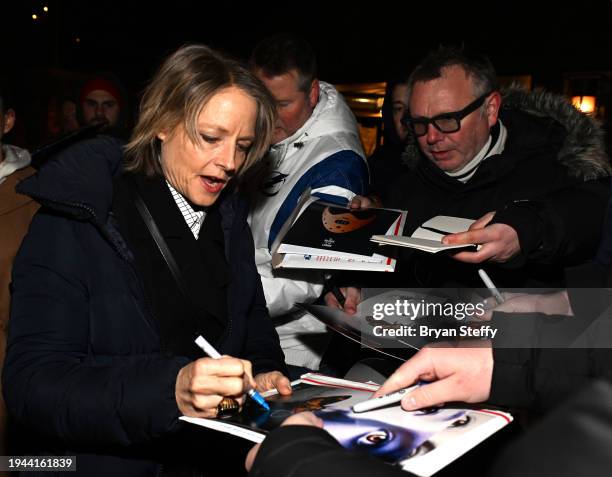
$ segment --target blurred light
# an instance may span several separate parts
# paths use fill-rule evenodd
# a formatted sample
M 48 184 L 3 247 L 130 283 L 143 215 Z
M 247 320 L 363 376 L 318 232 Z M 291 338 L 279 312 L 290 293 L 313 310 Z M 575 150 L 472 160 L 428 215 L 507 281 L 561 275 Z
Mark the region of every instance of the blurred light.
M 75 42 L 78 43 L 80 43 L 81 39 L 80 41 L 80 38 L 76 37 L 78 38 L 75 38 Z
M 48 10 L 49 10 L 47 6 L 44 6 L 43 9 L 44 12 L 48 12 Z
M 33 20 L 37 20 L 38 18 L 39 17 L 35 14 L 32 14 L 32 18 Z
M 361 103 L 368 103 L 366 104 L 372 103 L 376 103 L 376 99 L 367 98 L 363 98 L 357 97 L 358 98 L 354 98 L 354 101 Z
M 596 102 L 596 96 L 573 96 L 571 100 L 572 105 L 582 112 L 586 114 L 590 114 L 595 112 Z

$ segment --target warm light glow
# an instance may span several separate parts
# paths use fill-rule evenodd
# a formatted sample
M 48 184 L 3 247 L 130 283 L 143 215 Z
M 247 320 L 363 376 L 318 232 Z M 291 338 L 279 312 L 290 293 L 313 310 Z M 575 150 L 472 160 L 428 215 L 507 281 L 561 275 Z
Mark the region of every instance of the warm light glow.
M 595 112 L 596 102 L 596 98 L 593 96 L 574 96 L 571 100 L 572 105 L 585 114 L 589 114 Z
M 354 101 L 362 103 L 375 103 L 376 101 L 375 99 L 365 98 L 354 98 Z
M 39 17 L 35 14 L 32 14 L 32 18 L 33 20 L 37 20 L 38 18 Z
M 81 39 L 80 41 L 80 38 L 76 37 L 78 38 L 75 38 L 75 42 L 78 43 L 80 43 Z
M 43 9 L 44 12 L 48 12 L 48 10 L 49 10 L 47 6 L 44 6 Z

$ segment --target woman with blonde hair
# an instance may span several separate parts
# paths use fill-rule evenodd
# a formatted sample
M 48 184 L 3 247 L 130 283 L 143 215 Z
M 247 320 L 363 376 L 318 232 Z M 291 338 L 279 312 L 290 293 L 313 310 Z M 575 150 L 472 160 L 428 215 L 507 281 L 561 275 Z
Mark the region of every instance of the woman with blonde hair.
M 7 360 L 4 372 L 4 390 L 9 409 L 16 422 L 28 433 L 28 446 L 21 454 L 76 455 L 76 475 L 199 475 L 188 462 L 209 466 L 211 438 L 189 442 L 199 453 L 186 455 L 179 416 L 214 417 L 229 396 L 242 404 L 245 393 L 255 386 L 259 391 L 275 388 L 286 395 L 291 392 L 277 335 L 269 319 L 253 255 L 253 240 L 246 221 L 247 207 L 232 189 L 242 172 L 255 164 L 268 149 L 275 119 L 274 105 L 264 86 L 242 66 L 203 45 L 181 47 L 165 60 L 143 95 L 139 119 L 125 153 L 115 139 L 102 137 L 72 146 L 19 188 L 42 204 L 16 260 L 13 278 L 13 303 Z M 225 356 L 219 359 L 206 358 L 193 341 L 200 334 Z

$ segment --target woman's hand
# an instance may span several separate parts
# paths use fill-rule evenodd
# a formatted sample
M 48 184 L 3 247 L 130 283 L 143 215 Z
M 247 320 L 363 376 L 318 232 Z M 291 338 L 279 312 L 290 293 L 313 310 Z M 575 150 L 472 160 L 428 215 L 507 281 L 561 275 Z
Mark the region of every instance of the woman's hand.
M 256 390 L 260 392 L 264 392 L 275 388 L 281 395 L 290 395 L 292 391 L 289 379 L 278 371 L 271 371 L 273 372 L 261 373 L 255 376 Z
M 242 405 L 244 398 L 244 393 L 255 386 L 251 373 L 251 362 L 230 357 L 222 357 L 218 359 L 202 358 L 197 360 L 182 368 L 177 375 L 175 390 L 175 396 L 178 407 L 184 416 L 207 418 L 216 417 L 218 405 L 225 396 L 235 397 Z

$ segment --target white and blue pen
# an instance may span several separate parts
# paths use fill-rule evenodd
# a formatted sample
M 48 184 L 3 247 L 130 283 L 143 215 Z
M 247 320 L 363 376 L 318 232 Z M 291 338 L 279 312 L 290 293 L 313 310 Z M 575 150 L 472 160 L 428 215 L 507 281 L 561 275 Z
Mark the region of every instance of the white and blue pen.
M 214 359 L 219 359 L 221 356 L 217 350 L 203 337 L 200 335 L 195 339 L 195 343 L 210 357 Z M 270 407 L 262 396 L 258 392 L 252 389 L 247 392 L 248 396 L 267 411 L 269 411 Z

